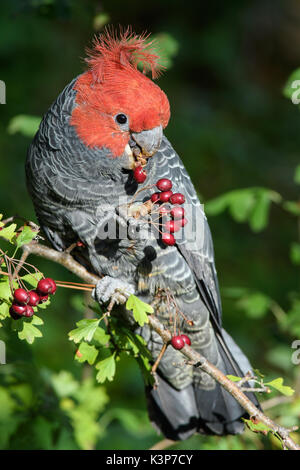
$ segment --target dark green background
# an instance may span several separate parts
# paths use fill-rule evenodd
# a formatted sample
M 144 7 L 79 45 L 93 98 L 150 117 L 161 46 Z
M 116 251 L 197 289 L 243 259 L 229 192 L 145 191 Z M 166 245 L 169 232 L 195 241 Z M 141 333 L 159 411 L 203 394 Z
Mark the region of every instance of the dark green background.
M 300 63 L 300 3 L 290 0 L 207 1 L 187 2 L 172 0 L 143 2 L 137 1 L 13 0 L 2 0 L 0 11 L 0 79 L 5 81 L 7 88 L 7 105 L 0 105 L 0 211 L 7 216 L 17 213 L 35 221 L 33 208 L 25 187 L 24 164 L 29 139 L 20 134 L 10 135 L 7 130 L 10 119 L 19 114 L 42 115 L 66 84 L 84 68 L 82 59 L 94 33 L 93 18 L 101 12 L 109 15 L 109 24 L 132 25 L 136 32 L 168 33 L 178 44 L 178 53 L 173 59 L 173 64 L 157 82 L 168 96 L 171 106 L 171 120 L 165 133 L 181 157 L 201 197 L 203 202 L 232 189 L 256 186 L 262 186 L 276 190 L 287 199 L 297 198 L 298 188 L 293 182 L 293 172 L 299 160 L 300 136 L 300 116 L 297 107 L 282 96 L 282 89 L 289 75 Z M 277 206 L 272 206 L 269 226 L 259 234 L 253 233 L 246 224 L 237 224 L 226 214 L 209 219 L 215 244 L 216 263 L 221 287 L 244 286 L 263 292 L 288 308 L 288 293 L 299 289 L 299 270 L 289 262 L 289 243 L 298 236 L 295 220 Z M 79 378 L 82 367 L 73 362 L 74 348 L 67 338 L 67 333 L 81 316 L 74 307 L 73 295 L 66 290 L 57 294 L 47 315 L 43 339 L 39 339 L 30 348 L 6 334 L 9 364 L 23 358 L 25 365 L 29 362 L 39 369 L 46 368 L 55 371 L 70 370 Z M 260 319 L 250 318 L 236 308 L 232 300 L 224 298 L 224 325 L 247 353 L 255 367 L 267 372 L 292 378 L 295 371 L 276 362 L 270 352 L 289 346 L 290 339 L 278 332 L 272 314 Z M 143 410 L 145 406 L 142 381 L 134 361 L 124 361 L 119 365 L 116 380 L 107 387 L 111 398 L 109 406 Z M 159 440 L 149 427 L 145 432 L 129 433 L 117 419 L 107 428 L 107 433 L 98 443 L 97 448 L 147 448 Z M 243 447 L 243 441 L 194 438 L 181 447 Z M 62 269 L 42 260 L 32 260 L 48 275 L 58 279 L 73 279 Z M 11 439 L 8 448 L 40 446 L 19 435 Z M 30 425 L 25 423 L 19 433 L 30 433 Z

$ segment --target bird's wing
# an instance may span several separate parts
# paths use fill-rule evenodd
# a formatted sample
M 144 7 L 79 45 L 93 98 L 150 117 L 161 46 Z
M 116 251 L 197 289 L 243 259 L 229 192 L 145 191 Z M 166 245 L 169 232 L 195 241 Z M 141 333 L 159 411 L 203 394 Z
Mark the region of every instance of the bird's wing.
M 178 250 L 185 260 L 193 274 L 201 298 L 209 312 L 211 322 L 214 328 L 216 337 L 221 347 L 223 354 L 231 364 L 237 375 L 241 373 L 236 361 L 233 357 L 225 340 L 222 328 L 222 312 L 220 294 L 214 258 L 214 252 L 211 234 L 207 220 L 204 211 L 203 205 L 201 205 L 197 194 L 189 175 L 179 157 L 174 150 L 165 137 L 160 151 L 165 155 L 161 155 L 161 159 L 167 159 L 167 165 L 163 165 L 164 168 L 168 168 L 162 176 L 172 179 L 174 191 L 183 193 L 186 200 L 184 206 L 188 222 L 184 229 L 184 236 L 180 239 L 176 236 Z

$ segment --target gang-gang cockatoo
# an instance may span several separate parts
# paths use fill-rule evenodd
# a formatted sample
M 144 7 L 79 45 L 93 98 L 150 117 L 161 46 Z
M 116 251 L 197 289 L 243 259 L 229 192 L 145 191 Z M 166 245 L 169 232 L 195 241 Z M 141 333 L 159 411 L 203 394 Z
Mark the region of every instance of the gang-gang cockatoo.
M 212 240 L 206 217 L 188 173 L 164 133 L 170 117 L 170 109 L 167 95 L 145 74 L 149 70 L 155 79 L 160 69 L 159 58 L 147 36 L 134 34 L 129 29 L 118 34 L 108 30 L 96 40 L 86 60 L 88 69 L 69 83 L 48 110 L 29 149 L 26 167 L 27 183 L 41 227 L 55 249 L 64 250 L 74 243 L 81 242 L 71 253 L 92 272 L 104 276 L 95 288 L 94 296 L 100 304 L 107 305 L 114 294 L 119 293 L 119 303 L 133 293 L 143 301 L 155 304 L 155 313 L 161 322 L 172 331 L 176 330 L 189 337 L 192 346 L 226 374 L 242 376 L 251 369 L 248 360 L 229 335 L 222 329 L 220 297 L 215 266 Z M 145 387 L 150 420 L 165 436 L 173 440 L 183 440 L 197 432 L 220 435 L 241 433 L 243 429 L 242 416 L 246 413 L 230 394 L 200 369 L 186 363 L 181 353 L 169 345 L 158 366 L 157 373 L 157 385 Z M 137 208 L 157 190 L 155 184 L 163 178 L 173 183 L 172 192 L 183 194 L 186 225 L 163 242 L 161 235 L 162 219 L 140 213 Z M 163 345 L 161 337 L 146 325 L 141 328 L 135 324 L 136 330 L 145 340 L 155 362 Z M 133 170 L 137 167 L 145 171 L 146 180 L 138 185 Z M 120 307 L 126 317 L 125 304 Z M 156 214 L 160 204 L 153 205 Z

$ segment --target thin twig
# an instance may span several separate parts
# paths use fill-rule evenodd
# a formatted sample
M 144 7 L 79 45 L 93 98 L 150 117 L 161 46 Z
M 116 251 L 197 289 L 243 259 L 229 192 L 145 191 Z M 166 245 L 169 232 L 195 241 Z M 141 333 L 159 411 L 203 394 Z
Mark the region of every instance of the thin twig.
M 284 447 L 294 450 L 300 450 L 300 446 L 294 442 L 290 435 L 291 430 L 279 425 L 273 421 L 254 405 L 252 401 L 243 393 L 237 385 L 233 382 L 214 365 L 207 360 L 203 355 L 196 351 L 186 344 L 180 351 L 194 366 L 200 368 L 210 376 L 232 395 L 241 406 L 249 415 L 253 419 L 257 422 L 261 422 L 267 426 L 272 432 L 280 437 Z M 34 254 L 50 260 L 62 265 L 82 279 L 86 282 L 96 284 L 101 278 L 88 272 L 85 268 L 73 259 L 71 255 L 64 252 L 60 252 L 34 242 L 31 243 L 22 247 L 28 254 Z M 159 334 L 165 344 L 170 343 L 172 335 L 154 315 L 148 315 L 150 327 Z

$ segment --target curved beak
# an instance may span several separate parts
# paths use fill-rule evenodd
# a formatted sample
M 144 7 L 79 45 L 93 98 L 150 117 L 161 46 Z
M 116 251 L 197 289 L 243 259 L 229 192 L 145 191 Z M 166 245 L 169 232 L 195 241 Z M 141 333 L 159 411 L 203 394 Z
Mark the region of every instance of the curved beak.
M 141 153 L 143 157 L 150 157 L 156 153 L 159 148 L 161 144 L 163 133 L 162 127 L 161 125 L 149 130 L 145 130 L 138 133 L 131 133 L 131 139 L 128 145 L 131 147 L 132 151 L 135 156 L 139 156 Z
M 126 146 L 123 154 L 120 160 L 121 166 L 126 169 L 134 169 L 138 161 L 141 165 L 146 163 L 146 159 L 154 155 L 160 147 L 162 141 L 163 133 L 163 129 L 161 125 L 152 129 L 139 132 L 140 133 L 131 133 L 131 136 L 129 142 Z

